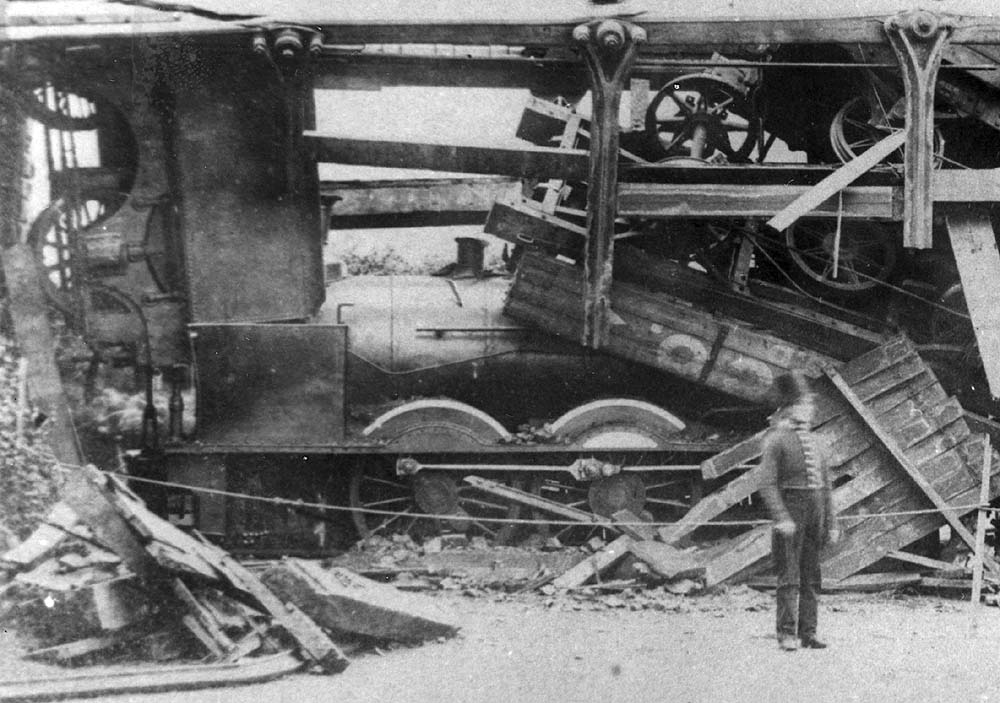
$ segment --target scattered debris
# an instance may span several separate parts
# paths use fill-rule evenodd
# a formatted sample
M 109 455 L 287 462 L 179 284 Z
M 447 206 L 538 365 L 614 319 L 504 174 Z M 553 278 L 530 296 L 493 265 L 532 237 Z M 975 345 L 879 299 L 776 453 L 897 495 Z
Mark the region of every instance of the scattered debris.
M 305 668 L 324 673 L 341 672 L 350 663 L 338 643 L 343 638 L 357 652 L 359 635 L 381 644 L 395 642 L 411 644 L 454 636 L 459 628 L 418 596 L 362 577 L 343 568 L 327 568 L 315 562 L 290 560 L 263 570 L 262 577 L 195 533 L 188 534 L 153 514 L 117 477 L 82 468 L 76 482 L 90 482 L 85 491 L 101 495 L 105 504 L 100 519 L 112 511 L 144 554 L 126 560 L 93 535 L 105 526 L 81 525 L 79 516 L 65 504 L 57 504 L 35 535 L 0 557 L 0 565 L 6 574 L 2 593 L 5 618 L 33 647 L 28 657 L 52 663 L 75 664 L 100 658 L 126 662 L 200 660 L 202 666 L 140 670 L 122 675 L 72 677 L 74 696 L 217 686 L 266 680 Z M 0 699 L 42 700 L 65 696 L 65 678 L 47 680 L 0 682 Z M 408 554 L 416 545 L 401 538 L 389 544 Z M 468 543 L 464 536 L 440 540 L 451 547 Z M 131 569 L 137 563 L 143 568 L 140 575 Z

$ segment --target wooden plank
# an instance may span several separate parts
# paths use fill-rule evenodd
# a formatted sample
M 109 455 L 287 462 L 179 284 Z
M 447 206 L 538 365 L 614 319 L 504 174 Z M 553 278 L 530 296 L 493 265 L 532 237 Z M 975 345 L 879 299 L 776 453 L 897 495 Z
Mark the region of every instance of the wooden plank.
M 938 529 L 942 523 L 942 517 L 936 512 L 902 516 L 900 522 L 890 529 L 871 533 L 863 538 L 864 550 L 843 551 L 844 543 L 838 543 L 836 552 L 830 555 L 824 562 L 824 569 L 835 576 L 845 577 L 869 565 L 889 552 L 903 547 Z M 965 483 L 965 487 L 958 492 L 947 496 L 951 505 L 964 506 L 978 500 L 979 486 Z M 994 463 L 990 484 L 990 498 L 1000 495 L 1000 466 Z M 971 436 L 959 449 L 965 455 L 967 448 L 974 447 L 978 450 L 977 437 Z M 969 464 L 969 457 L 966 456 L 963 466 Z M 980 454 L 977 450 L 974 455 L 978 458 Z
M 597 524 L 617 531 L 621 530 L 607 519 L 595 514 L 542 498 L 529 492 L 503 485 L 494 481 L 475 476 L 467 476 L 463 479 L 478 490 L 497 496 L 506 500 L 516 502 L 557 516 L 587 524 Z
M 827 375 L 879 440 L 892 455 L 899 465 L 941 513 L 955 532 L 970 548 L 975 549 L 974 538 L 960 521 L 952 509 L 911 462 L 893 437 L 882 428 L 877 419 L 852 390 L 836 370 L 828 368 Z
M 731 481 L 722 488 L 705 497 L 695 505 L 678 521 L 672 524 L 663 526 L 658 530 L 661 540 L 668 544 L 675 544 L 699 527 L 703 523 L 713 519 L 738 502 L 747 498 L 761 487 L 762 471 L 759 465 Z
M 524 198 L 500 201 L 494 204 L 490 211 L 483 230 L 514 244 L 537 245 L 561 251 L 579 251 L 587 235 L 586 228 L 554 215 L 543 211 Z
M 745 571 L 767 557 L 771 550 L 771 537 L 772 527 L 769 523 L 754 528 L 727 543 L 725 550 L 703 563 L 706 568 L 705 582 L 707 587 L 711 587 L 731 578 Z
M 325 568 L 317 562 L 295 559 L 286 559 L 262 572 L 261 581 L 283 600 L 294 604 L 316 623 L 335 636 L 363 636 L 399 642 L 416 643 L 455 636 L 460 628 L 432 599 L 416 594 L 403 592 L 391 585 L 364 578 L 344 568 L 334 567 Z
M 652 525 L 640 524 L 644 522 L 640 517 L 630 510 L 624 509 L 613 513 L 612 517 L 615 522 L 615 526 L 623 533 L 639 541 L 647 541 L 655 539 L 656 535 L 656 530 Z
M 437 178 L 394 180 L 320 181 L 321 200 L 330 207 L 331 220 L 354 219 L 388 215 L 394 216 L 424 214 L 469 213 L 483 219 L 497 200 L 515 197 L 520 193 L 521 181 L 510 178 L 475 177 L 471 178 Z
M 932 180 L 932 194 L 935 202 L 957 202 L 966 203 L 975 202 L 992 203 L 1000 201 L 1000 169 L 942 169 L 933 171 Z
M 303 664 L 289 652 L 282 652 L 271 656 L 251 658 L 235 663 L 170 666 L 111 673 L 96 673 L 68 675 L 64 673 L 52 677 L 0 681 L 0 701 L 40 701 L 143 693 L 168 692 L 253 684 L 274 680 L 302 668 Z
M 332 135 L 313 131 L 303 132 L 306 144 L 312 148 L 318 162 L 401 168 L 410 168 L 463 173 L 477 173 L 510 176 L 520 178 L 545 178 L 556 177 L 566 180 L 587 180 L 589 156 L 587 151 L 542 147 L 509 148 L 374 140 Z
M 705 567 L 697 563 L 693 556 L 666 544 L 649 540 L 634 540 L 630 547 L 631 553 L 651 568 L 653 572 L 669 580 L 688 578 L 697 578 L 703 576 L 705 572 Z
M 652 219 L 724 218 L 737 217 L 775 217 L 806 196 L 817 186 L 745 183 L 736 187 L 726 184 L 619 183 L 619 216 Z M 812 217 L 836 218 L 839 212 L 844 219 L 859 219 L 898 220 L 902 215 L 896 188 L 889 186 L 858 186 L 843 189 L 843 210 L 838 196 L 827 196 L 817 202 L 807 214 Z
M 64 663 L 71 662 L 76 659 L 140 639 L 153 632 L 154 622 L 150 619 L 138 623 L 134 625 L 96 636 L 48 647 L 32 650 L 26 654 L 24 658 L 57 663 Z
M 293 605 L 285 603 L 267 588 L 258 577 L 220 548 L 206 541 L 201 543 L 203 552 L 214 556 L 211 562 L 223 574 L 230 585 L 250 597 L 261 611 L 269 615 L 278 626 L 294 639 L 300 652 L 324 671 L 334 673 L 344 670 L 350 662 L 337 645 L 330 640 L 323 630 Z
M 996 304 L 994 283 L 1000 278 L 1000 259 L 989 210 L 981 207 L 975 208 L 957 208 L 946 214 L 946 225 L 962 284 L 963 293 L 975 333 L 978 348 L 992 396 L 1000 397 L 1000 307 Z
M 805 192 L 767 222 L 766 225 L 780 232 L 785 230 L 800 218 L 811 213 L 814 209 L 842 190 L 859 177 L 902 146 L 906 140 L 906 131 L 902 130 L 883 139 Z
M 181 579 L 173 578 L 170 583 L 174 594 L 188 611 L 188 615 L 197 622 L 204 635 L 196 633 L 197 637 L 205 643 L 205 637 L 209 641 L 206 645 L 210 652 L 218 659 L 223 659 L 235 649 L 235 644 L 225 633 L 220 625 L 210 611 L 201 605 Z M 191 629 L 189 624 L 185 619 L 185 623 Z
M 853 358 L 883 342 L 882 335 L 819 313 L 737 292 L 705 274 L 686 267 L 676 262 L 653 256 L 635 247 L 623 244 L 615 247 L 615 279 L 648 290 L 666 293 L 698 306 L 722 313 L 739 321 L 767 328 L 782 338 L 839 359 Z
M 739 466 L 757 459 L 761 456 L 763 440 L 769 430 L 763 430 L 737 443 L 717 454 L 701 462 L 700 467 L 703 479 L 709 480 L 717 478 Z
M 977 606 L 980 601 L 983 578 L 985 536 L 988 519 L 988 512 L 985 508 L 989 505 L 989 488 L 992 459 L 992 447 L 990 439 L 986 434 L 983 446 L 982 472 L 979 502 L 981 507 L 977 514 L 977 528 L 976 526 L 974 557 L 972 569 L 972 585 L 971 602 Z
M 630 552 L 634 540 L 627 536 L 621 536 L 596 553 L 585 559 L 552 581 L 552 585 L 560 589 L 571 588 L 582 585 L 592 577 L 599 576 L 601 572 L 609 568 Z
M 887 553 L 885 556 L 899 561 L 924 567 L 931 570 L 939 572 L 947 572 L 952 571 L 963 573 L 968 570 L 948 562 L 923 556 L 900 550 L 895 550 Z

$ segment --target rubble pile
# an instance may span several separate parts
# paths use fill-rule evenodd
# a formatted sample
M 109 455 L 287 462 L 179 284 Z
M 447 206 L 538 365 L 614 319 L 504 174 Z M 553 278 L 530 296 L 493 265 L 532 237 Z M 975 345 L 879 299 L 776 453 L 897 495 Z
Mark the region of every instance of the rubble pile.
M 337 673 L 348 667 L 348 653 L 387 647 L 393 643 L 411 645 L 453 637 L 460 629 L 426 597 L 365 578 L 342 568 L 293 559 L 270 563 L 256 572 L 195 533 L 185 533 L 152 513 L 117 477 L 84 467 L 85 478 L 115 510 L 102 519 L 119 522 L 141 546 L 140 553 L 115 553 L 70 507 L 59 502 L 32 536 L 0 557 L 3 578 L 0 590 L 0 608 L 5 626 L 16 629 L 30 648 L 27 658 L 61 664 L 198 662 L 200 666 L 142 667 L 122 673 L 75 677 L 74 696 L 225 685 L 261 681 L 303 669 L 319 673 Z M 36 677 L 29 681 L 0 681 L 0 699 L 45 699 L 59 698 L 66 678 L 39 681 Z
M 13 343 L 0 336 L 0 468 L 0 549 L 7 550 L 27 536 L 56 501 L 56 489 L 58 474 L 45 444 L 44 417 L 36 416 L 27 400 L 25 365 L 17 356 Z

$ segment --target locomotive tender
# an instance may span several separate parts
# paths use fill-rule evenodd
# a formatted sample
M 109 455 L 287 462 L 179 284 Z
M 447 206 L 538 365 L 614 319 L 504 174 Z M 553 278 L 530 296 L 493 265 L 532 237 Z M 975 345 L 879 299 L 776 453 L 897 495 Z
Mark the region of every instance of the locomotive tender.
M 824 7 L 787 12 L 753 0 L 731 3 L 565 2 L 496 4 L 284 3 L 199 0 L 183 8 L 146 2 L 6 3 L 0 83 L 9 112 L 42 125 L 51 198 L 21 236 L 34 250 L 50 303 L 106 358 L 112 349 L 170 380 L 170 412 L 162 440 L 151 426 L 132 471 L 192 487 L 350 506 L 356 532 L 459 529 L 510 540 L 527 529 L 501 520 L 542 517 L 464 480 L 471 474 L 609 517 L 622 509 L 655 520 L 676 518 L 700 492 L 695 462 L 726 445 L 726 406 L 749 409 L 763 424 L 771 379 L 790 367 L 812 371 L 847 359 L 901 331 L 921 345 L 966 404 L 988 413 L 1000 388 L 1000 348 L 988 281 L 1000 271 L 991 221 L 1000 190 L 1000 22 L 983 2 L 946 0 L 925 11 L 898 0 L 873 1 L 863 13 Z M 316 132 L 315 92 L 398 86 L 524 87 L 532 91 L 517 133 L 524 146 L 468 146 L 455 134 L 429 144 Z M 341 226 L 390 221 L 447 224 L 477 220 L 511 246 L 506 270 L 485 271 L 475 241 L 462 241 L 457 263 L 437 276 L 327 278 L 322 245 Z M 277 507 L 174 489 L 151 499 L 174 519 L 253 550 L 326 550 L 339 514 L 319 507 Z M 502 176 L 512 184 L 491 207 L 468 197 L 490 179 L 428 179 L 411 185 L 411 201 L 390 199 L 391 184 L 323 184 L 318 163 L 359 164 Z M 649 352 L 619 353 L 613 281 L 627 281 L 670 296 L 647 304 L 681 326 L 647 325 Z M 567 328 L 523 308 L 530 296 L 564 300 L 568 289 L 538 289 L 537 271 L 562 267 L 580 279 L 562 317 L 577 325 Z M 186 389 L 194 388 L 194 431 L 184 428 Z

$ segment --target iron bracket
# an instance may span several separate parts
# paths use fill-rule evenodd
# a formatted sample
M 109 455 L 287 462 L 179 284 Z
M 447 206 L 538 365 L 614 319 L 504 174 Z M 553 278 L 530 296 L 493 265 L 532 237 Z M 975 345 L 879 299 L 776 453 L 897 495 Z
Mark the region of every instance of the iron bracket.
M 903 234 L 904 246 L 925 249 L 931 248 L 933 204 L 932 181 L 934 158 L 934 108 L 935 86 L 944 49 L 954 28 L 948 19 L 924 10 L 914 10 L 900 13 L 886 20 L 884 26 L 887 36 L 900 64 L 905 91 L 906 135 L 904 162 L 904 195 Z
M 612 276 L 614 223 L 617 213 L 617 175 L 620 126 L 618 118 L 622 89 L 637 55 L 638 45 L 646 40 L 646 30 L 632 24 L 615 20 L 601 20 L 577 26 L 573 32 L 573 40 L 582 47 L 590 78 L 593 102 L 590 139 L 587 226 L 588 233 L 584 258 L 584 321 L 581 344 L 596 349 L 602 347 L 607 334 Z

